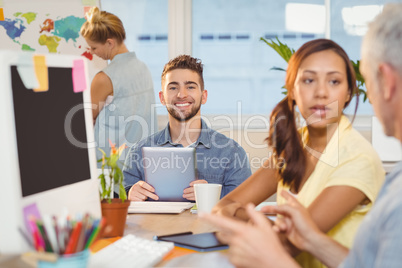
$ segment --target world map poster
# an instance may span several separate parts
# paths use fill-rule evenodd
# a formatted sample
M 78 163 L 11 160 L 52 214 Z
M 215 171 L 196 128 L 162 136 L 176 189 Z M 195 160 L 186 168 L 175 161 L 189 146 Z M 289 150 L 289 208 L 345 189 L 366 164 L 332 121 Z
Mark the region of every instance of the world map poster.
M 80 29 L 85 20 L 85 10 L 90 8 L 83 6 L 81 1 L 29 1 L 14 0 L 3 7 L 4 15 L 4 20 L 0 22 L 0 49 L 31 51 L 37 53 L 54 53 L 76 55 L 80 55 L 88 59 L 90 76 L 92 78 L 94 74 L 106 66 L 105 62 L 90 53 L 84 38 L 80 34 Z

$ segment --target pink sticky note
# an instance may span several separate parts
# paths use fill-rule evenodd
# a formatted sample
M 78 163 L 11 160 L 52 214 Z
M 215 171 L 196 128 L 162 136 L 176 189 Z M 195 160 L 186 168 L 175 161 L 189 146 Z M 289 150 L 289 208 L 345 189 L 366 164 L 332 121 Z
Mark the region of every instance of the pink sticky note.
M 86 21 L 88 19 L 86 15 L 92 7 L 90 6 L 85 6 L 84 9 L 84 14 Z
M 35 203 L 28 205 L 23 208 L 24 223 L 27 231 L 31 234 L 30 229 L 28 221 L 30 217 L 34 217 L 37 219 L 41 219 L 41 216 L 38 208 L 37 207 L 36 203 Z
M 73 89 L 75 93 L 81 92 L 85 90 L 86 90 L 87 84 L 86 86 L 85 68 L 84 61 L 81 59 L 77 59 L 79 60 L 74 60 L 73 64 L 72 73 L 73 85 Z

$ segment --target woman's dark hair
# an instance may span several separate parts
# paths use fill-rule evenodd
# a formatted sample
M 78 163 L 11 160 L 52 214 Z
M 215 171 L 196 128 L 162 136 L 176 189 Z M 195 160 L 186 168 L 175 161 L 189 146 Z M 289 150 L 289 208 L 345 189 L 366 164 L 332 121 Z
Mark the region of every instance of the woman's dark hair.
M 302 62 L 311 54 L 327 50 L 331 50 L 341 57 L 345 63 L 348 83 L 348 89 L 350 96 L 349 100 L 345 104 L 344 109 L 348 106 L 352 98 L 353 94 L 356 94 L 356 100 L 355 115 L 358 107 L 358 96 L 356 88 L 356 80 L 354 70 L 349 58 L 344 50 L 336 43 L 327 39 L 317 39 L 308 42 L 303 45 L 294 53 L 289 61 L 286 77 L 286 82 L 285 86 L 288 92 L 287 96 L 274 108 L 270 116 L 270 124 L 269 135 L 267 139 L 268 145 L 273 147 L 274 153 L 274 160 L 278 163 L 285 163 L 282 167 L 278 169 L 278 173 L 284 184 L 291 186 L 293 185 L 298 192 L 300 185 L 306 170 L 306 157 L 300 134 L 297 129 L 295 119 L 295 103 L 292 98 L 293 94 L 293 90 L 298 70 Z

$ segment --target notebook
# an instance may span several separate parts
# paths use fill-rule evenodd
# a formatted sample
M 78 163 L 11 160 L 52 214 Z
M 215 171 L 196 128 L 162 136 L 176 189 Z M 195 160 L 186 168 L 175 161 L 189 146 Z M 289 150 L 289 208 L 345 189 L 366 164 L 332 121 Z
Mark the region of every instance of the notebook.
M 159 196 L 159 201 L 189 201 L 183 198 L 183 190 L 189 186 L 190 182 L 196 179 L 196 153 L 195 148 L 157 147 L 142 147 L 143 158 L 143 162 L 145 181 L 155 188 L 155 194 Z

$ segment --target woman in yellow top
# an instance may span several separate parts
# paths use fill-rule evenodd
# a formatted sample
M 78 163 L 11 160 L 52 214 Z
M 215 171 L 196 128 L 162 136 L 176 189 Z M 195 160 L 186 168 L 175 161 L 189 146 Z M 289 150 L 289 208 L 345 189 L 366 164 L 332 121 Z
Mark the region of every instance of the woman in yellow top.
M 345 246 L 350 247 L 359 224 L 372 205 L 382 184 L 385 174 L 380 160 L 370 143 L 355 130 L 342 111 L 348 106 L 356 89 L 355 73 L 348 57 L 344 50 L 333 41 L 325 39 L 317 39 L 304 44 L 290 59 L 286 76 L 287 96 L 274 109 L 271 114 L 268 143 L 273 149 L 273 154 L 260 169 L 218 203 L 212 212 L 247 219 L 244 208 L 247 203 L 251 202 L 257 205 L 282 189 L 289 189 L 308 210 L 319 228 Z M 305 252 L 296 257 L 303 267 L 319 267 L 322 265 Z M 296 105 L 305 122 L 300 130 L 296 128 L 295 115 Z M 294 255 L 298 254 L 297 249 L 288 248 Z M 278 194 L 277 203 L 284 202 Z M 356 96 L 356 110 L 358 101 Z

